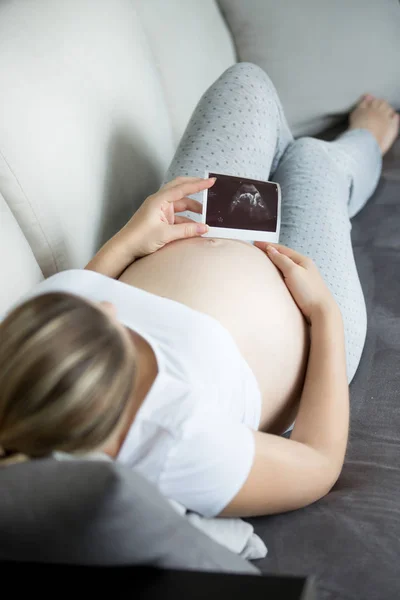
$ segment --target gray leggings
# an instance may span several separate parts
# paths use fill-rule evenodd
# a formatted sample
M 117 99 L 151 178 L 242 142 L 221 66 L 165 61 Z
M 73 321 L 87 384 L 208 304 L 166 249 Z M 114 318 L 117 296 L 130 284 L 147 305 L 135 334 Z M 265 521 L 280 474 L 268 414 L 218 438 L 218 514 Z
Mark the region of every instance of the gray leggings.
M 282 192 L 282 218 L 280 242 L 314 259 L 342 311 L 345 329 L 348 381 L 352 380 L 360 360 L 365 340 L 367 323 L 365 303 L 354 259 L 350 235 L 351 227 L 350 219 L 362 208 L 374 191 L 380 177 L 382 160 L 379 147 L 374 137 L 366 130 L 360 129 L 347 132 L 331 143 L 307 137 L 294 140 L 287 124 L 279 98 L 273 84 L 263 70 L 251 63 L 239 63 L 228 69 L 203 95 L 193 114 L 166 175 L 165 182 L 181 175 L 204 176 L 205 170 L 258 179 L 279 182 Z

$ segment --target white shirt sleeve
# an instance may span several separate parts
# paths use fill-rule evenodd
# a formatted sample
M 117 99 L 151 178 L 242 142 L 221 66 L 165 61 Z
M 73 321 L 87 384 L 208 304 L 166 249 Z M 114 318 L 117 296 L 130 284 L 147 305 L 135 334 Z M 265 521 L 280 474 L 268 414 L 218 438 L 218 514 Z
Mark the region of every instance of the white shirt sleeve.
M 179 502 L 189 509 L 207 517 L 213 517 L 219 514 L 234 497 L 241 488 L 249 475 L 253 463 L 255 448 L 255 441 L 252 429 L 242 423 L 231 420 L 216 409 L 211 411 L 208 404 L 207 410 L 196 411 L 186 423 L 182 437 L 173 444 L 169 450 L 159 481 L 160 490 L 166 496 Z

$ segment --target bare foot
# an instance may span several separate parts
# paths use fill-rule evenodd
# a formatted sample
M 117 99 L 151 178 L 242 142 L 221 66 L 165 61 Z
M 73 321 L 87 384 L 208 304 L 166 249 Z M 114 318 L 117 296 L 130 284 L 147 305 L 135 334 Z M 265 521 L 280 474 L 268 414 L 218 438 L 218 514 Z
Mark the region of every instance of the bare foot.
M 384 100 L 376 98 L 369 94 L 365 94 L 362 98 L 357 106 L 351 113 L 349 117 L 349 129 L 356 129 L 361 128 L 369 130 L 377 140 L 383 156 L 393 144 L 399 133 L 400 115 Z

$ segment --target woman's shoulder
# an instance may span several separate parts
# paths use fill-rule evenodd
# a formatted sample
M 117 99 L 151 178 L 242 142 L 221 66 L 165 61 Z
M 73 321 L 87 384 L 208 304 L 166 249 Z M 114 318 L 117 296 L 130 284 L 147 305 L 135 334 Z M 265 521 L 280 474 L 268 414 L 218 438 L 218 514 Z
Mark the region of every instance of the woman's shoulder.
M 158 484 L 161 490 L 166 496 L 174 499 L 189 509 L 209 517 L 216 516 L 225 507 L 245 481 L 250 471 L 254 455 L 254 432 L 244 424 L 226 415 L 216 405 L 212 411 L 209 404 L 199 404 L 186 421 L 180 438 L 172 444 L 165 456 Z
M 254 440 L 252 432 L 248 427 L 224 413 L 211 389 L 198 387 L 187 387 L 181 382 L 162 379 L 157 393 L 145 401 L 132 426 L 116 460 L 133 468 L 158 486 L 165 495 L 206 516 L 215 516 L 226 506 L 245 480 L 251 467 L 254 451 Z

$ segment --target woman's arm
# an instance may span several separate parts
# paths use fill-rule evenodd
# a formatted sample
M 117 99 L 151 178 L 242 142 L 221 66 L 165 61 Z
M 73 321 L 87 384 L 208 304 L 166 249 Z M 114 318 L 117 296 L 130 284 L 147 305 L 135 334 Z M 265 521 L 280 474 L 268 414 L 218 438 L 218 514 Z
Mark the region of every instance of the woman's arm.
M 311 323 L 311 346 L 306 376 L 299 409 L 294 428 L 291 435 L 291 440 L 308 445 L 322 454 L 329 461 L 330 487 L 334 484 L 340 473 L 344 460 L 347 444 L 349 425 L 349 394 L 346 367 L 344 332 L 342 317 L 339 309 L 336 305 L 328 308 L 321 307 L 313 316 Z
M 311 324 L 311 346 L 305 381 L 296 422 L 290 440 L 258 431 L 254 432 L 255 440 L 255 457 L 251 471 L 245 483 L 237 495 L 222 511 L 221 516 L 248 516 L 288 511 L 306 506 L 324 496 L 336 482 L 342 467 L 346 449 L 349 425 L 349 399 L 346 369 L 343 325 L 340 311 L 311 260 L 278 245 L 279 254 L 270 254 L 271 259 L 282 272 L 289 289 L 297 303 Z
M 118 278 L 128 266 L 136 260 L 135 246 L 138 247 L 137 242 L 135 245 L 135 231 L 128 232 L 123 228 L 106 243 L 102 247 L 86 266 L 85 269 L 95 271 L 112 278 Z
M 208 226 L 195 222 L 188 218 L 174 214 L 188 210 L 197 213 L 202 213 L 202 204 L 186 196 L 203 191 L 211 187 L 215 182 L 215 178 L 205 179 L 199 178 L 179 177 L 164 186 L 155 194 L 148 197 L 126 225 L 102 247 L 85 268 L 89 270 L 93 270 L 113 278 L 118 278 L 127 267 L 138 258 L 148 255 L 158 250 L 168 243 L 175 240 L 199 236 L 207 232 Z

